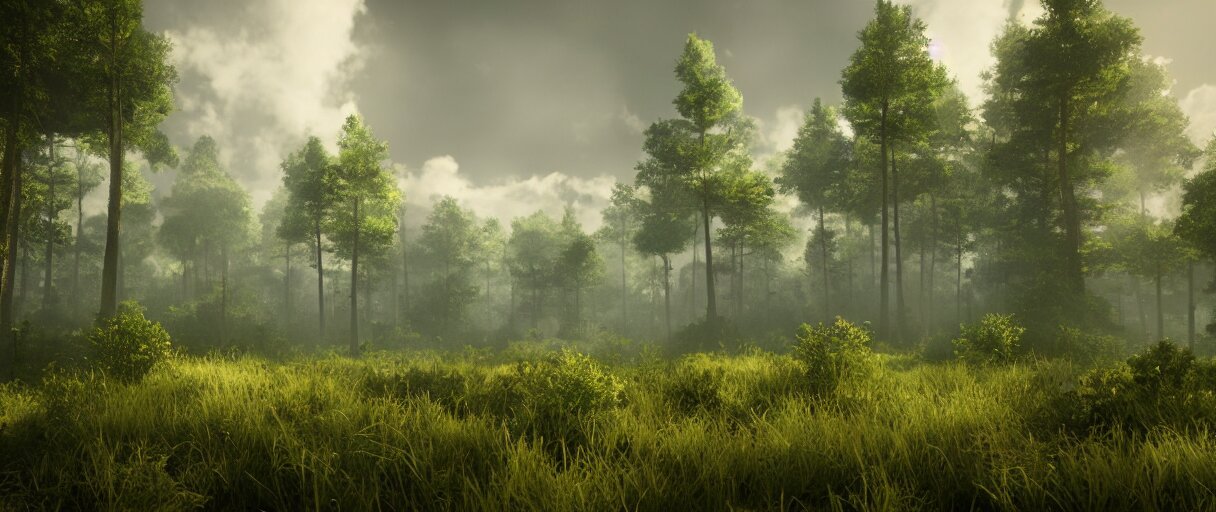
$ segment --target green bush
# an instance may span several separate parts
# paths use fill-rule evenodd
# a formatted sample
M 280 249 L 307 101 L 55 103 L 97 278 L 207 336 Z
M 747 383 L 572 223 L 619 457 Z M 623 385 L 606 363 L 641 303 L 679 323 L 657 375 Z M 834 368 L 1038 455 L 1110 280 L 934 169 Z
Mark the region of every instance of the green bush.
M 108 375 L 124 382 L 138 382 L 156 366 L 172 356 L 171 337 L 160 324 L 145 318 L 141 307 L 131 301 L 122 304 L 116 316 L 105 320 L 101 326 L 94 328 L 89 337 L 89 341 L 94 353 L 96 366 Z
M 871 374 L 875 366 L 875 359 L 869 347 L 871 340 L 871 332 L 838 317 L 832 325 L 819 324 L 813 327 L 803 323 L 796 336 L 797 342 L 793 349 L 795 358 L 805 365 L 807 378 L 812 392 L 819 394 L 829 394 L 835 391 L 842 380 L 848 378 L 863 378 Z
M 524 361 L 516 364 L 514 371 L 504 379 L 504 405 L 509 408 L 509 425 L 518 432 L 539 435 L 549 441 L 565 440 L 569 442 L 579 442 L 583 439 L 582 425 L 584 421 L 594 419 L 622 405 L 624 382 L 590 357 L 564 348 L 558 353 L 536 362 Z
M 1188 350 L 1164 339 L 1112 368 L 1097 368 L 1084 375 L 1075 393 L 1074 426 L 1084 429 L 1118 426 L 1131 429 L 1147 429 L 1162 425 L 1184 428 L 1195 426 L 1210 428 L 1216 425 L 1216 364 L 1209 360 L 1197 360 Z
M 1013 315 L 1005 314 L 985 314 L 978 324 L 965 324 L 961 326 L 960 337 L 953 340 L 954 351 L 957 358 L 966 362 L 984 364 L 1003 364 L 1012 362 L 1019 348 L 1020 340 L 1026 329 L 1014 321 Z
M 1122 350 L 1122 343 L 1113 336 L 1089 333 L 1077 328 L 1062 325 L 1058 327 L 1056 342 L 1056 350 L 1060 356 L 1084 364 L 1098 364 L 1116 361 L 1120 357 Z

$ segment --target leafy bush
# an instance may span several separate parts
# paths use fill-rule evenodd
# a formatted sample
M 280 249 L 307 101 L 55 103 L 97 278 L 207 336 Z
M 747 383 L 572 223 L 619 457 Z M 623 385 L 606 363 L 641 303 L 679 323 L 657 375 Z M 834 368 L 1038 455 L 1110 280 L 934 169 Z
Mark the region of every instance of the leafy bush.
M 1118 359 L 1122 350 L 1122 343 L 1113 336 L 1089 333 L 1077 328 L 1062 325 L 1058 327 L 1056 342 L 1058 355 L 1083 364 L 1096 364 L 1112 362 Z
M 813 327 L 803 323 L 796 336 L 797 342 L 793 349 L 795 358 L 805 365 L 807 377 L 812 391 L 818 394 L 827 394 L 835 391 L 842 380 L 848 378 L 861 378 L 871 374 L 876 363 L 869 345 L 871 341 L 871 332 L 839 317 L 830 326 L 822 324 Z
M 169 335 L 159 323 L 146 319 L 140 306 L 133 302 L 126 302 L 121 305 L 117 316 L 105 320 L 101 326 L 95 328 L 89 336 L 89 341 L 93 349 L 97 367 L 112 377 L 125 382 L 135 382 L 140 380 L 158 364 L 170 358 L 172 354 L 171 340 Z
M 1012 362 L 1019 348 L 1020 340 L 1026 329 L 1014 322 L 1013 315 L 1005 314 L 985 314 L 978 324 L 962 324 L 960 337 L 953 340 L 956 357 L 967 362 L 985 364 L 1002 364 Z
M 1075 393 L 1074 427 L 1085 428 L 1120 426 L 1135 429 L 1145 429 L 1160 425 L 1168 425 L 1183 428 L 1196 425 L 1207 427 L 1216 426 L 1216 364 L 1209 360 L 1197 360 L 1190 351 L 1164 339 L 1112 368 L 1095 369 L 1084 375 Z
M 721 350 L 737 343 L 741 336 L 736 326 L 726 319 L 720 318 L 699 321 L 688 325 L 673 334 L 672 339 L 668 346 L 668 351 L 674 355 Z
M 590 357 L 564 348 L 558 353 L 536 362 L 522 361 L 515 366 L 515 371 L 504 379 L 505 405 L 510 408 L 510 424 L 517 432 L 537 434 L 551 441 L 579 442 L 582 438 L 581 422 L 592 419 L 621 406 L 624 388 L 623 382 Z

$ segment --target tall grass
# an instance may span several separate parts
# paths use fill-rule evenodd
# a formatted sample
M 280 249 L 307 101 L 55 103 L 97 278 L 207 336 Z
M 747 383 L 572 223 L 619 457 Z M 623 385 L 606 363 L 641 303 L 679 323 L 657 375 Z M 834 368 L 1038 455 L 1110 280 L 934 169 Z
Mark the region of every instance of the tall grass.
M 1055 420 L 1083 370 L 1063 362 L 1028 362 L 1002 367 L 971 367 L 955 363 L 910 365 L 882 355 L 874 373 L 847 378 L 829 395 L 809 392 L 804 370 L 794 358 L 755 350 L 739 355 L 702 354 L 669 361 L 650 358 L 599 362 L 579 357 L 557 358 L 516 348 L 509 357 L 491 354 L 376 354 L 360 360 L 316 356 L 278 364 L 256 358 L 184 357 L 156 369 L 140 383 L 125 384 L 88 371 L 50 373 L 38 386 L 0 386 L 0 509 L 184 510 L 197 508 L 255 510 L 471 510 L 958 509 L 1212 509 L 1216 475 L 1216 443 L 1203 428 L 1097 429 L 1080 433 Z M 576 382 L 583 375 L 603 385 L 536 384 L 557 374 Z M 552 410 L 561 397 L 535 395 L 577 393 L 583 406 Z

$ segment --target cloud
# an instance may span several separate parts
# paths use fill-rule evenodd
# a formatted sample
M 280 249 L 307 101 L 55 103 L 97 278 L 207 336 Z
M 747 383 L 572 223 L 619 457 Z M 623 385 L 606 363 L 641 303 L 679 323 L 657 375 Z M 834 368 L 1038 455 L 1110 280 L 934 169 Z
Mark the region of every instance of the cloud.
M 1216 131 L 1216 85 L 1204 84 L 1188 92 L 1179 102 L 1181 109 L 1189 118 L 1191 123 L 1187 133 L 1196 144 L 1202 147 L 1211 139 Z
M 428 212 L 434 201 L 443 196 L 452 196 L 464 207 L 470 209 L 481 218 L 497 217 L 508 229 L 512 219 L 529 215 L 540 209 L 557 219 L 562 215 L 566 206 L 572 207 L 576 217 L 588 232 L 598 229 L 601 224 L 601 210 L 608 205 L 615 177 L 601 176 L 588 179 L 570 176 L 560 172 L 532 176 L 524 179 L 513 179 L 494 184 L 476 184 L 460 171 L 460 167 L 455 157 L 444 155 L 429 159 L 416 172 L 398 166 L 399 184 L 405 192 L 408 206 L 411 212 Z M 422 215 L 409 214 L 411 224 L 422 224 Z
M 214 136 L 221 149 L 221 155 L 231 172 L 253 191 L 255 204 L 263 202 L 277 187 L 279 161 L 308 135 L 318 135 L 332 146 L 345 116 L 358 110 L 356 100 L 348 85 L 366 58 L 367 50 L 354 43 L 353 35 L 356 18 L 367 10 L 362 0 L 265 0 L 244 5 L 243 11 L 210 23 L 198 23 L 165 32 L 174 45 L 173 60 L 184 79 L 177 92 L 179 143 L 188 144 L 201 135 Z

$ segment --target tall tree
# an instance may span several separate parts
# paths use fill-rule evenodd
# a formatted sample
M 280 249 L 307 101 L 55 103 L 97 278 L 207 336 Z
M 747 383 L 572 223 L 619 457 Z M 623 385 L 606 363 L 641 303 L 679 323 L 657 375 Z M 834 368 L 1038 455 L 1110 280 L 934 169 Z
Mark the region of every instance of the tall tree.
M 381 255 L 391 246 L 397 230 L 397 212 L 400 202 L 400 194 L 390 174 L 382 165 L 388 157 L 388 144 L 374 137 L 371 130 L 358 115 L 351 115 L 346 119 L 338 144 L 340 150 L 333 173 L 335 205 L 332 216 L 332 237 L 338 256 L 349 260 L 351 264 L 350 323 L 350 355 L 357 357 L 360 353 L 358 309 L 359 258 Z
M 600 239 L 617 244 L 619 249 L 621 298 L 621 329 L 626 330 L 629 325 L 627 302 L 628 291 L 627 278 L 626 251 L 638 229 L 636 189 L 632 186 L 618 182 L 613 188 L 609 206 L 602 211 L 603 225 L 596 235 Z
M 786 160 L 776 181 L 783 191 L 795 193 L 806 207 L 818 212 L 818 223 L 814 237 L 819 243 L 822 285 L 824 297 L 824 318 L 830 318 L 832 310 L 830 288 L 828 251 L 831 237 L 827 231 L 825 210 L 841 208 L 841 188 L 845 186 L 850 144 L 839 128 L 834 110 L 823 105 L 820 99 L 816 98 L 801 127 Z
M 314 266 L 317 272 L 318 321 L 319 327 L 317 342 L 326 340 L 326 319 L 324 273 L 324 248 L 323 237 L 336 201 L 332 190 L 334 167 L 332 158 L 326 151 L 321 141 L 315 137 L 310 137 L 300 149 L 288 156 L 281 166 L 284 173 L 283 182 L 288 195 L 288 202 L 278 235 L 288 242 L 301 239 L 302 235 L 308 237 L 315 255 Z
M 481 248 L 483 230 L 472 211 L 462 208 L 456 200 L 449 196 L 445 196 L 436 202 L 423 227 L 418 242 L 429 265 L 434 271 L 430 292 L 423 297 L 427 315 L 439 321 L 439 332 L 449 335 L 454 326 L 459 325 L 471 301 L 476 298 L 478 290 L 472 283 L 471 272 Z
M 900 334 L 903 328 L 901 258 L 896 253 L 897 279 L 897 328 L 893 333 L 889 327 L 889 262 L 890 228 L 889 209 L 894 206 L 896 247 L 898 252 L 898 217 L 899 189 L 898 172 L 891 155 L 895 154 L 895 141 L 912 140 L 924 134 L 924 123 L 930 119 L 934 100 L 947 83 L 945 70 L 931 60 L 925 24 L 913 16 L 909 7 L 894 5 L 890 0 L 878 0 L 874 18 L 859 34 L 861 44 L 842 73 L 841 86 L 846 102 L 844 112 L 856 132 L 879 143 L 882 208 L 880 214 L 882 227 L 879 329 L 884 335 Z

